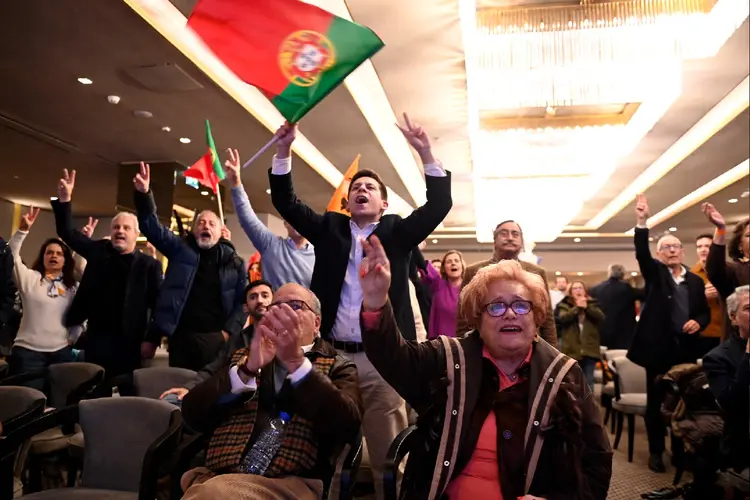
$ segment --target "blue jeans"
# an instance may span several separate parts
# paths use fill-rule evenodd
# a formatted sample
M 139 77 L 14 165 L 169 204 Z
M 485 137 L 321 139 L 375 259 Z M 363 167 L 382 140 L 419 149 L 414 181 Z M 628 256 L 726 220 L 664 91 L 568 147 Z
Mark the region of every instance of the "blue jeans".
M 57 351 L 49 352 L 42 352 L 33 350 L 18 346 L 13 346 L 9 360 L 10 375 L 13 375 L 44 370 L 52 364 L 76 361 L 76 357 L 71 347 L 66 347 Z M 41 391 L 44 389 L 45 382 L 45 378 L 41 378 L 28 381 L 25 385 Z
M 585 357 L 579 361 L 579 363 L 588 383 L 590 390 L 593 391 L 594 387 L 594 372 L 596 364 L 599 360 L 595 358 L 589 357 Z

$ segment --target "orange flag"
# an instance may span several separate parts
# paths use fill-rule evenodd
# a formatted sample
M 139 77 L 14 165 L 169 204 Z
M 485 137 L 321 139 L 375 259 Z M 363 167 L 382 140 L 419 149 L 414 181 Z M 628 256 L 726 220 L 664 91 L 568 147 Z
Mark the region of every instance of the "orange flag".
M 349 187 L 353 176 L 358 172 L 358 163 L 361 155 L 357 155 L 357 156 L 349 167 L 344 175 L 344 178 L 332 197 L 327 207 L 327 211 L 332 212 L 337 212 L 346 215 L 351 215 L 347 208 L 347 199 Z

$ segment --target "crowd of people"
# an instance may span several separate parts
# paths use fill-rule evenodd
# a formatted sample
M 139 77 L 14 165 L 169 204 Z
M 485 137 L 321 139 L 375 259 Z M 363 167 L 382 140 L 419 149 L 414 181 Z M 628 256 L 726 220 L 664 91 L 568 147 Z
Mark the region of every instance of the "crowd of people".
M 296 127 L 282 126 L 269 176 L 272 203 L 285 222 L 287 237 L 276 236 L 260 221 L 242 184 L 239 153 L 230 149 L 225 168 L 239 225 L 259 252 L 263 267 L 249 268 L 235 249 L 221 219 L 212 211 L 199 212 L 188 235 L 177 235 L 158 221 L 148 165 L 143 163 L 133 181 L 136 213 L 119 212 L 112 220 L 108 239 L 91 240 L 92 223 L 80 230 L 72 226 L 72 200 L 77 173 L 64 171 L 52 203 L 58 237 L 44 242 L 32 267 L 23 264 L 19 251 L 39 212 L 32 208 L 24 215 L 3 256 L 0 321 L 6 322 L 17 290 L 24 311 L 9 359 L 11 373 L 23 373 L 54 364 L 84 359 L 105 368 L 105 378 L 95 395 L 132 394 L 132 375 L 167 337 L 170 366 L 195 370 L 193 381 L 164 392 L 161 398 L 181 406 L 186 425 L 211 434 L 204 465 L 183 476 L 184 499 L 242 498 L 320 499 L 336 466 L 335 456 L 361 431 L 366 442 L 377 498 L 382 500 L 384 464 L 390 443 L 409 425 L 409 412 L 416 413 L 416 446 L 411 451 L 401 485 L 402 499 L 606 499 L 612 473 L 612 452 L 594 394 L 594 372 L 603 347 L 628 349 L 628 358 L 646 369 L 648 382 L 647 421 L 651 470 L 662 472 L 666 426 L 661 417 L 658 381 L 674 365 L 701 361 L 725 420 L 721 467 L 747 468 L 750 460 L 748 429 L 750 352 L 748 219 L 740 223 L 727 243 L 726 221 L 710 203 L 702 208 L 715 231 L 697 238 L 698 263 L 689 271 L 682 243 L 672 234 L 657 239 L 655 259 L 649 241 L 647 198 L 641 194 L 636 201 L 635 255 L 646 286 L 637 290 L 624 281 L 625 268 L 613 263 L 607 281 L 593 286 L 559 277 L 550 289 L 543 267 L 518 259 L 524 247 L 523 228 L 511 219 L 496 224 L 492 259 L 468 265 L 459 251 L 448 251 L 440 260 L 426 261 L 422 244 L 451 211 L 451 175 L 434 156 L 425 130 L 407 120 L 400 130 L 423 162 L 428 201 L 406 218 L 386 213 L 389 193 L 377 172 L 361 168 L 351 180 L 346 204 L 351 215 L 315 212 L 294 194 L 291 149 Z M 254 442 L 281 412 L 289 416 L 283 443 L 263 475 L 244 473 L 243 464 Z M 165 273 L 159 260 L 135 248 L 140 233 L 169 261 Z

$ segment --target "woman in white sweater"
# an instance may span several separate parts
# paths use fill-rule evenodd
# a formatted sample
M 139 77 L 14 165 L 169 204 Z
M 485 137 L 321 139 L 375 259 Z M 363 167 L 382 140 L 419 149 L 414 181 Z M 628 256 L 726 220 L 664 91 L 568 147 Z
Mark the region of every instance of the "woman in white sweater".
M 64 317 L 73 299 L 77 286 L 74 274 L 74 261 L 70 250 L 61 240 L 54 238 L 47 240 L 41 247 L 35 263 L 30 269 L 21 261 L 20 252 L 24 240 L 39 213 L 39 209 L 31 207 L 29 212 L 23 215 L 18 230 L 8 243 L 14 258 L 13 278 L 22 300 L 23 312 L 19 330 L 12 349 L 10 359 L 10 372 L 16 374 L 39 370 L 56 363 L 76 361 L 71 346 L 75 340 L 64 323 Z M 38 381 L 31 384 L 41 389 L 44 381 Z

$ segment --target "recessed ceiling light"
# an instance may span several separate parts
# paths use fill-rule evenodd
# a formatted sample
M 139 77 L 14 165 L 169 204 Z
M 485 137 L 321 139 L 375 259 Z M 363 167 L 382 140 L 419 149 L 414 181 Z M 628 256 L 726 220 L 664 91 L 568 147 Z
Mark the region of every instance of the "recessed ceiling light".
M 727 201 L 731 204 L 737 203 L 739 200 L 736 198 L 732 198 Z
M 559 276 L 563 274 L 559 271 L 556 271 L 555 274 L 557 276 Z
M 675 227 L 670 227 L 669 230 L 669 232 L 676 232 L 677 230 L 677 228 Z
M 581 238 L 577 237 L 572 240 L 576 243 L 581 242 Z
M 186 144 L 190 143 L 192 141 L 189 138 L 185 137 L 181 137 L 179 140 L 181 143 Z
M 437 239 L 432 239 L 432 243 L 435 244 L 437 244 L 439 240 Z
M 271 189 L 266 189 L 266 193 L 270 195 L 271 193 Z
M 741 194 L 741 198 L 745 198 L 750 197 L 750 190 L 746 190 Z
M 632 271 L 631 274 L 631 276 L 637 276 L 638 274 L 638 272 L 634 271 Z
M 171 130 L 172 129 L 168 126 L 164 126 L 160 129 L 165 132 L 170 132 Z
M 649 241 L 653 242 L 654 241 L 654 237 L 649 237 Z
M 19 179 L 19 176 L 18 175 L 14 175 L 13 178 L 15 179 Z
M 134 116 L 135 116 L 139 118 L 152 118 L 153 116 L 154 115 L 150 112 L 145 110 L 137 110 L 133 112 Z
M 55 196 L 49 198 L 51 199 L 49 200 L 53 201 L 57 201 L 58 199 L 58 197 L 53 197 Z
M 584 273 L 582 272 L 577 272 L 578 277 L 579 276 L 583 276 Z
M 79 83 L 86 85 L 89 85 L 93 83 L 94 82 L 90 79 L 85 77 L 81 77 L 77 79 Z
M 201 195 L 206 196 L 208 196 L 209 192 L 207 191 L 201 191 Z

